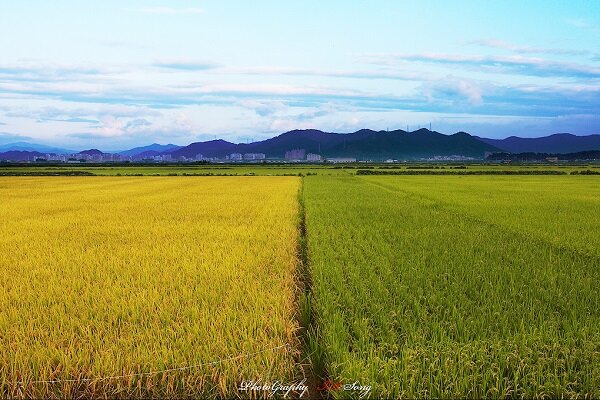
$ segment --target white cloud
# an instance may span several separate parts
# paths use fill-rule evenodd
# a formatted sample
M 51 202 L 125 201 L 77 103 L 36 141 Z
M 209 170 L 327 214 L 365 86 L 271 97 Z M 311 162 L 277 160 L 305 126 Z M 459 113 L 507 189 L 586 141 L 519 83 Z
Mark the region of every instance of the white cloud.
M 222 68 L 219 72 L 230 74 L 248 75 L 269 76 L 287 75 L 292 76 L 310 76 L 374 80 L 400 80 L 415 81 L 428 80 L 432 79 L 431 75 L 423 72 L 405 71 L 396 70 L 392 71 L 379 69 L 374 71 L 336 70 L 308 69 L 280 67 L 247 67 L 243 68 Z
M 558 76 L 579 79 L 600 78 L 600 67 L 572 62 L 559 62 L 537 57 L 527 57 L 520 55 L 496 56 L 437 53 L 416 53 L 414 54 L 373 54 L 369 56 L 371 63 L 381 65 L 398 65 L 402 66 L 414 62 L 418 63 L 441 64 L 463 68 L 477 69 L 484 72 L 505 73 L 528 76 L 547 77 L 553 77 Z
M 470 80 L 452 78 L 448 78 L 434 83 L 429 83 L 424 86 L 422 91 L 425 94 L 429 101 L 448 100 L 461 104 L 463 100 L 467 100 L 470 105 L 475 106 L 483 104 L 483 83 Z
M 238 102 L 240 106 L 253 110 L 256 114 L 262 117 L 267 117 L 287 110 L 288 106 L 285 102 L 278 100 L 265 100 L 249 99 L 245 99 Z
M 524 45 L 518 45 L 497 39 L 483 39 L 470 42 L 470 44 L 478 45 L 484 47 L 506 50 L 517 53 L 526 54 L 543 54 L 566 55 L 584 55 L 589 54 L 589 51 L 585 50 L 565 49 L 536 47 Z
M 213 69 L 220 67 L 220 65 L 216 63 L 211 62 L 202 60 L 188 59 L 173 59 L 169 60 L 165 60 L 159 61 L 153 64 L 156 67 L 166 69 L 170 69 L 180 71 L 190 71 L 190 72 L 206 70 Z
M 148 108 L 123 105 L 103 105 L 105 106 L 79 107 L 60 107 L 54 106 L 38 107 L 34 106 L 20 107 L 13 107 L 4 115 L 15 118 L 30 118 L 35 120 L 50 121 L 66 121 L 76 119 L 93 119 L 97 120 L 103 117 L 109 116 L 117 118 L 133 118 L 133 119 L 152 116 L 155 117 L 162 115 L 158 111 Z

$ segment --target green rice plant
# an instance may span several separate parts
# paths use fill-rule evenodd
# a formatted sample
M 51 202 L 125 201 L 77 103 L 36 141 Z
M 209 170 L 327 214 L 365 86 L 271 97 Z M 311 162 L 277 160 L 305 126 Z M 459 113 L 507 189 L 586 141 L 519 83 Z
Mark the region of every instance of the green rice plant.
M 373 384 L 372 397 L 408 398 L 553 397 L 600 397 L 600 292 L 596 289 L 600 278 L 599 230 L 600 222 L 600 187 L 595 177 L 554 176 L 550 177 L 432 176 L 355 176 L 328 178 L 319 176 L 305 178 L 304 188 L 308 242 L 313 284 L 314 310 L 328 375 L 333 381 Z M 331 395 L 345 398 L 349 394 L 338 390 Z

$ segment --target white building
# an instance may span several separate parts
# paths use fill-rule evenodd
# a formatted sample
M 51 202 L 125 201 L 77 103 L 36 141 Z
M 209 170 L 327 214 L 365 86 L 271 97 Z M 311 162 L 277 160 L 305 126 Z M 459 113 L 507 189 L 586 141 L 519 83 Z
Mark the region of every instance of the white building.
M 322 159 L 321 155 L 312 153 L 308 153 L 306 156 L 306 159 L 307 161 L 320 162 Z
M 246 160 L 264 160 L 266 157 L 267 156 L 263 153 L 246 153 L 243 155 L 243 159 Z
M 46 160 L 51 161 L 66 162 L 67 158 L 68 157 L 63 154 L 46 154 Z
M 234 161 L 241 161 L 243 159 L 243 155 L 240 153 L 233 153 L 229 155 L 229 160 Z
M 304 160 L 305 158 L 305 149 L 292 149 L 294 150 L 290 150 L 285 153 L 285 159 L 288 160 Z

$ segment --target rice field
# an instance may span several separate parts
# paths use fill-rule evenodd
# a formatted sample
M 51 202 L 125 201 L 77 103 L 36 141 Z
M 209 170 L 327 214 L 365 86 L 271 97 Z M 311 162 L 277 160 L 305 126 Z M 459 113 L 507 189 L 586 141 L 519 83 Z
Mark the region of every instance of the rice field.
M 235 397 L 241 379 L 288 380 L 296 379 L 297 337 L 295 278 L 299 178 L 287 177 L 193 177 L 37 177 L 0 178 L 0 288 L 0 397 Z M 193 368 L 143 375 L 150 372 L 200 364 Z M 53 384 L 36 381 L 59 380 Z M 205 363 L 225 360 L 213 365 Z
M 311 396 L 322 379 L 333 383 L 371 385 L 370 398 L 600 397 L 600 179 L 595 176 L 388 176 L 356 175 L 353 168 L 320 167 L 313 169 L 227 166 L 235 174 L 299 173 L 306 176 L 104 176 L 0 177 L 0 398 L 112 397 L 265 397 L 269 392 L 240 392 L 241 381 L 298 383 L 308 370 Z M 336 398 L 357 397 L 361 394 L 337 389 L 321 394 Z
M 373 384 L 373 397 L 403 398 L 600 397 L 600 258 L 598 237 L 600 222 L 600 182 L 594 177 L 424 177 L 343 177 L 326 179 L 318 176 L 305 178 L 304 186 L 308 250 L 313 282 L 312 305 L 315 315 L 316 341 L 321 348 L 324 373 L 334 381 Z M 345 397 L 348 393 L 333 391 L 333 397 Z

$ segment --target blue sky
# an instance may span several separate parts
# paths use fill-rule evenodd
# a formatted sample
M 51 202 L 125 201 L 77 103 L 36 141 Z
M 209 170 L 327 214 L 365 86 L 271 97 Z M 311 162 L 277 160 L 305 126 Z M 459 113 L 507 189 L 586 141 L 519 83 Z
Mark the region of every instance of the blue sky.
M 345 133 L 363 128 L 384 129 L 431 127 L 445 134 L 463 130 L 486 137 L 537 136 L 560 132 L 583 134 L 600 133 L 600 1 L 343 1 L 238 1 L 218 0 L 105 1 L 0 1 L 0 144 L 25 140 L 76 148 L 91 147 L 117 149 L 155 142 L 181 144 L 218 137 L 237 142 L 262 139 L 294 128 L 314 128 Z

